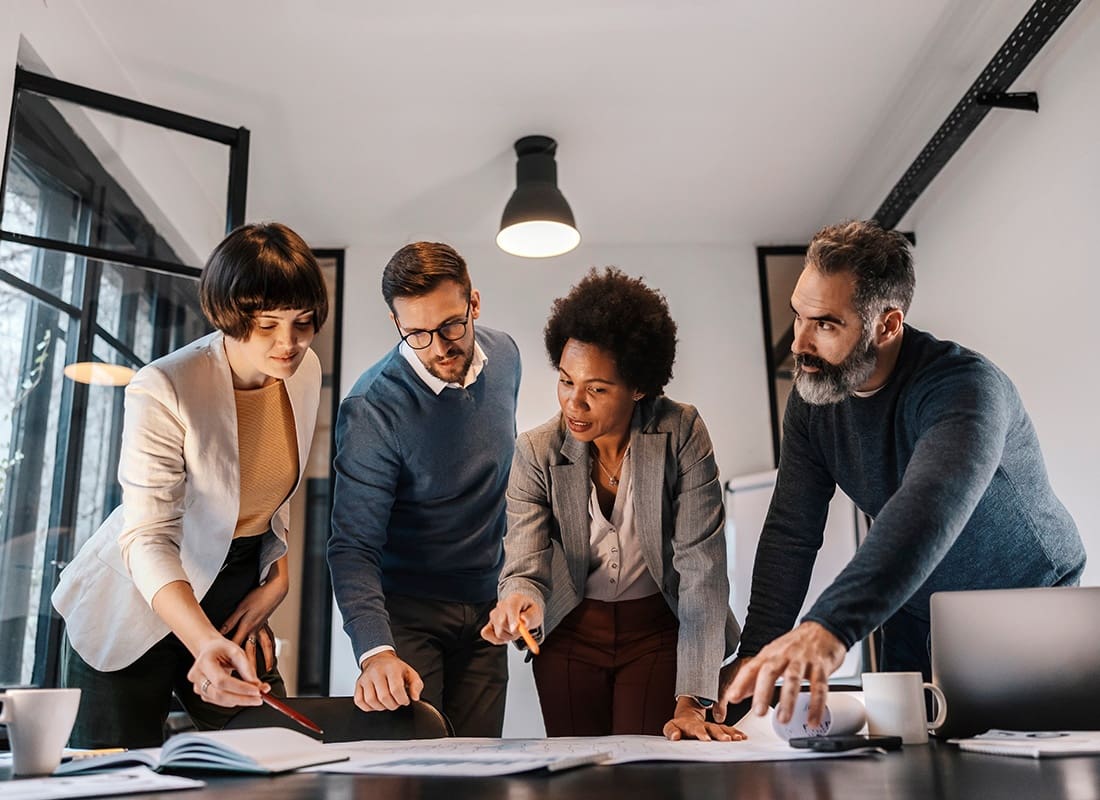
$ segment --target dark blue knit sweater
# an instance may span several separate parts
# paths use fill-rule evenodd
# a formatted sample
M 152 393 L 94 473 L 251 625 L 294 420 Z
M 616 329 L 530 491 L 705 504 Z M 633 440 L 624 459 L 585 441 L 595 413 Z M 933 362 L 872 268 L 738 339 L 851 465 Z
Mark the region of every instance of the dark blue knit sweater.
M 506 334 L 478 326 L 475 337 L 488 359 L 478 379 L 466 389 L 446 388 L 436 396 L 396 348 L 362 375 L 340 406 L 336 432 L 336 482 L 328 556 L 334 591 L 357 656 L 380 645 L 394 645 L 384 605 L 384 592 L 455 602 L 476 603 L 493 599 L 503 557 L 502 540 L 506 529 L 505 494 L 516 438 L 515 415 L 520 376 L 519 352 L 513 340 Z
M 818 599 L 804 619 L 819 622 L 850 647 L 901 608 L 924 621 L 929 618 L 929 597 L 934 591 L 1041 586 L 1078 582 L 1086 555 L 1075 524 L 1049 484 L 1035 430 L 1010 379 L 984 356 L 906 325 L 898 361 L 888 383 L 874 395 L 824 406 L 810 406 L 794 390 L 787 405 L 777 484 L 758 547 L 750 603 L 739 653 L 750 656 L 792 627 L 803 601 L 822 536 L 829 498 L 837 485 L 874 521 L 868 535 L 848 565 Z

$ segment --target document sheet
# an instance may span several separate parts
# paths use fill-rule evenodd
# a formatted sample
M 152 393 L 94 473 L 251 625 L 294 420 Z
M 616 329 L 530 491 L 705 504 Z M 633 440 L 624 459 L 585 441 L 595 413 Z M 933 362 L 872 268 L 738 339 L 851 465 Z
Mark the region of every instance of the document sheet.
M 735 762 L 799 760 L 853 756 L 877 752 L 874 748 L 837 753 L 823 753 L 793 748 L 773 732 L 770 713 L 765 718 L 746 716 L 735 726 L 748 735 L 748 740 L 733 742 L 669 741 L 662 737 L 634 735 L 529 739 L 452 738 L 409 741 L 366 741 L 326 745 L 349 755 L 349 761 L 309 768 L 305 771 L 375 774 L 458 775 L 478 776 L 511 774 L 545 767 L 551 771 L 589 764 L 621 764 L 646 761 Z

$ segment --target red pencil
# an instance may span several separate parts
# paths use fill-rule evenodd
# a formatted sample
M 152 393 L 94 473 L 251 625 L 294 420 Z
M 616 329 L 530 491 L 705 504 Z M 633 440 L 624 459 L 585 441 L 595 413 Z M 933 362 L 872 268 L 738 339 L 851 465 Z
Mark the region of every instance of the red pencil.
M 269 694 L 262 694 L 263 702 L 285 715 L 304 727 L 311 730 L 319 735 L 323 735 L 323 731 L 318 725 L 277 698 Z

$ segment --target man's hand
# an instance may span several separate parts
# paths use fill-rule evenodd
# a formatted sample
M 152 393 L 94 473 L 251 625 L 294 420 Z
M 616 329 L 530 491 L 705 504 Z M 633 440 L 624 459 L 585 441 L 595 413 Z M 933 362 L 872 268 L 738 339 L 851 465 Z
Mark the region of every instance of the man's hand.
M 412 700 L 419 700 L 424 687 L 423 681 L 413 668 L 390 651 L 385 651 L 374 655 L 364 661 L 361 668 L 361 673 L 356 683 L 354 701 L 357 706 L 364 711 L 374 711 L 395 710 L 399 707 L 408 705 Z
M 739 702 L 751 694 L 753 698 L 753 713 L 762 716 L 767 712 L 776 681 L 781 676 L 784 680 L 776 712 L 779 723 L 789 723 L 804 678 L 810 681 L 810 699 L 808 725 L 819 725 L 824 712 L 828 691 L 827 679 L 842 663 L 847 649 L 840 640 L 817 622 L 804 622 L 793 630 L 770 643 L 760 653 L 738 665 L 731 683 L 718 701 L 724 705 L 729 702 Z
M 712 716 L 715 722 L 722 723 L 726 721 L 727 707 L 732 701 L 731 687 L 742 666 L 746 663 L 747 659 L 738 657 L 720 670 L 718 699 L 712 709 Z
M 534 599 L 519 592 L 515 592 L 502 599 L 490 613 L 488 622 L 481 631 L 481 637 L 495 645 L 506 644 L 520 637 L 518 624 L 521 618 L 529 631 L 541 626 L 543 622 L 543 615 L 538 605 Z
M 672 719 L 664 725 L 663 734 L 671 741 L 686 739 L 695 739 L 703 741 L 739 741 L 747 738 L 743 733 L 731 726 L 706 722 L 706 712 L 693 698 L 682 696 L 677 699 L 676 710 Z

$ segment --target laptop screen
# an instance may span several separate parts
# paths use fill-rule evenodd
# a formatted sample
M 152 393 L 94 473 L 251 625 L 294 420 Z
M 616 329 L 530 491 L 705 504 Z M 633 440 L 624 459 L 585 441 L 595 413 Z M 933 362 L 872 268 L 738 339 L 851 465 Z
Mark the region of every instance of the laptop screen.
M 1100 729 L 1100 587 L 1061 587 L 1050 588 L 941 592 L 931 596 L 931 657 L 933 680 L 947 698 L 947 719 L 937 735 L 947 737 L 969 736 L 993 728 L 1030 731 Z

